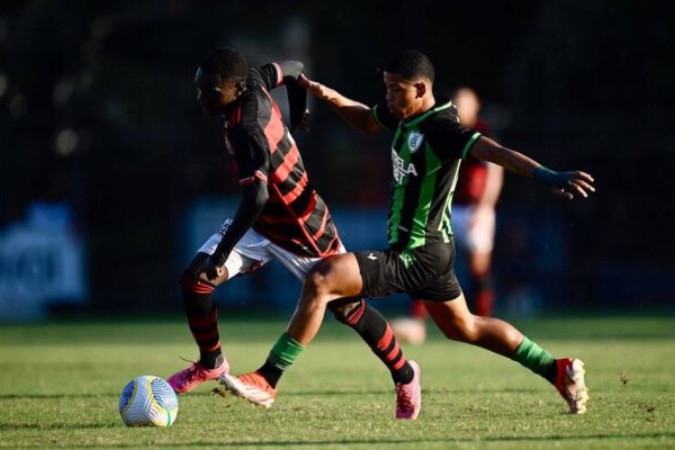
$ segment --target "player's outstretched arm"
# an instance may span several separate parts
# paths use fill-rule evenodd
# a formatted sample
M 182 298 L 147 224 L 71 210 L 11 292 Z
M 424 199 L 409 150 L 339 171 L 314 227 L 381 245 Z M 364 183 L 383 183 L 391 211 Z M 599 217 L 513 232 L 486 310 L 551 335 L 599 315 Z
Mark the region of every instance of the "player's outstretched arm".
M 593 185 L 594 179 L 590 174 L 580 171 L 558 172 L 550 170 L 531 158 L 519 152 L 509 149 L 486 137 L 480 137 L 472 147 L 470 151 L 471 156 L 497 164 L 512 172 L 525 176 L 533 177 L 551 188 L 555 194 L 567 199 L 572 199 L 579 196 L 585 197 L 596 191 Z
M 299 78 L 302 73 L 304 66 L 302 62 L 290 60 L 278 63 L 282 77 L 282 84 L 286 86 L 289 106 L 289 127 L 292 132 L 298 129 L 309 131 L 309 110 L 307 109 L 306 90 L 303 86 L 299 84 Z
M 309 79 L 304 74 L 299 77 L 300 84 L 306 87 L 309 92 L 317 98 L 331 104 L 345 121 L 353 127 L 360 131 L 368 133 L 373 133 L 382 131 L 379 125 L 372 115 L 371 108 L 364 104 L 344 96 L 337 91 L 325 85 Z

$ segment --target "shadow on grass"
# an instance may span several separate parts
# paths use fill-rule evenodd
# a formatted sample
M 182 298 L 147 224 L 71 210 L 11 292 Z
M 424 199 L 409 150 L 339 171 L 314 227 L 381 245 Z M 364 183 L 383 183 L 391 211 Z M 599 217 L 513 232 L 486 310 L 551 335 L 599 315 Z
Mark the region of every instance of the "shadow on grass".
M 30 400 L 59 399 L 91 398 L 101 398 L 101 399 L 112 396 L 112 394 L 108 393 L 106 394 L 23 394 L 0 394 L 0 400 L 11 400 L 15 399 Z M 116 398 L 120 395 L 117 393 L 113 395 Z
M 316 441 L 273 441 L 252 443 L 244 441 L 221 441 L 217 443 L 224 446 L 236 446 L 240 448 L 250 447 L 254 448 L 279 446 L 296 447 L 317 447 L 325 445 L 371 445 L 375 446 L 391 444 L 409 444 L 413 445 L 421 443 L 441 443 L 450 445 L 454 443 L 497 442 L 545 442 L 568 441 L 586 441 L 590 439 L 606 440 L 611 439 L 615 440 L 632 439 L 667 438 L 675 437 L 675 433 L 669 432 L 662 433 L 637 433 L 615 434 L 565 435 L 535 436 L 496 436 L 477 439 L 473 438 L 421 438 L 417 437 L 408 439 L 355 439 Z M 182 444 L 175 447 L 198 447 L 206 444 L 202 442 L 193 444 Z
M 51 423 L 47 424 L 43 423 L 16 423 L 12 424 L 0 424 L 0 431 L 15 431 L 24 430 L 47 431 L 65 430 L 86 429 L 106 429 L 119 427 L 118 425 L 111 423 L 106 424 L 102 423 L 81 423 L 77 424 L 67 423 Z
M 280 447 L 299 448 L 305 447 L 318 448 L 322 446 L 347 445 L 364 445 L 379 446 L 384 445 L 409 444 L 413 446 L 421 444 L 440 444 L 449 445 L 463 443 L 494 442 L 542 442 L 546 449 L 555 442 L 564 441 L 583 441 L 587 444 L 589 440 L 604 440 L 647 439 L 670 438 L 675 437 L 675 433 L 671 432 L 657 433 L 596 434 L 580 435 L 518 436 L 494 436 L 479 438 L 457 438 L 449 439 L 445 437 L 434 438 L 386 439 L 347 439 L 299 441 L 300 440 L 288 441 L 279 440 L 271 441 L 229 441 L 221 439 L 214 441 L 201 440 L 192 443 L 162 444 L 161 448 L 196 448 L 215 445 L 225 447 L 248 448 Z M 110 425 L 88 425 L 75 427 L 67 425 L 42 425 L 21 424 L 17 425 L 7 426 L 0 425 L 0 430 L 34 429 L 39 430 L 58 430 L 70 428 L 110 428 Z M 77 448 L 120 448 L 119 443 L 104 445 L 98 444 L 92 445 L 78 445 Z M 22 445 L 22 448 L 45 448 L 41 445 Z

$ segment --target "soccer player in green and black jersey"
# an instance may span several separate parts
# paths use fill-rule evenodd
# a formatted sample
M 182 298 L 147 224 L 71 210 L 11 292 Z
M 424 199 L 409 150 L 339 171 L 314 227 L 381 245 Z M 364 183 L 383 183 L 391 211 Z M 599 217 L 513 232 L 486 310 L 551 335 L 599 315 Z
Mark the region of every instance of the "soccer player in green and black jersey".
M 317 333 L 328 305 L 341 298 L 362 295 L 377 297 L 404 292 L 423 302 L 431 317 L 447 338 L 479 346 L 516 361 L 552 383 L 568 404 L 571 413 L 585 413 L 588 398 L 582 361 L 574 358 L 557 359 L 507 322 L 495 318 L 477 316 L 470 313 L 454 272 L 455 249 L 451 224 L 451 201 L 461 161 L 468 156 L 494 163 L 521 175 L 535 178 L 564 198 L 585 197 L 594 190 L 592 176 L 583 172 L 557 172 L 550 170 L 528 157 L 460 125 L 455 108 L 449 100 L 436 100 L 433 94 L 434 67 L 425 54 L 408 50 L 389 62 L 382 73 L 387 95 L 382 102 L 371 108 L 319 83 L 301 77 L 301 81 L 313 95 L 330 103 L 349 124 L 364 132 L 392 131 L 393 135 L 391 149 L 393 177 L 391 205 L 388 226 L 389 248 L 385 250 L 348 253 L 327 258 L 317 265 L 306 279 L 303 294 L 286 333 L 299 344 L 308 345 Z M 221 381 L 241 396 L 258 388 L 231 376 Z M 421 393 L 416 389 L 407 393 L 418 415 L 421 406 Z M 419 367 L 415 367 L 416 377 L 419 377 Z M 275 351 L 284 351 L 281 344 Z

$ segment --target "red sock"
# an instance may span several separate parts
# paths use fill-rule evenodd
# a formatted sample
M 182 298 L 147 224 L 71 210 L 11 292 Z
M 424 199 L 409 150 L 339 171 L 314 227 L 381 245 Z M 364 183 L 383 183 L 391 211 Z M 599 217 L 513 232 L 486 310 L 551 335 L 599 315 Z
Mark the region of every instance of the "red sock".
M 411 311 L 411 316 L 416 319 L 420 319 L 421 320 L 426 319 L 427 313 L 426 309 L 422 301 L 418 300 L 416 300 L 412 302 Z
M 475 297 L 476 314 L 480 316 L 493 316 L 494 300 L 494 293 L 492 289 L 478 291 Z

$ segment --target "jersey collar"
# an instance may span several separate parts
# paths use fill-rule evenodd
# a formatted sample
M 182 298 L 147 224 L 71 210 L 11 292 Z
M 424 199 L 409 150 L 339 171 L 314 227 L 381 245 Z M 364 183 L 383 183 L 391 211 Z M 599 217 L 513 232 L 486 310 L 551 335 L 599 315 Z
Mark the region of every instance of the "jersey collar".
M 411 127 L 415 126 L 430 116 L 439 112 L 447 109 L 452 106 L 452 102 L 448 99 L 444 99 L 438 102 L 437 102 L 435 106 L 423 113 L 407 121 L 403 122 L 403 126 L 407 127 Z

